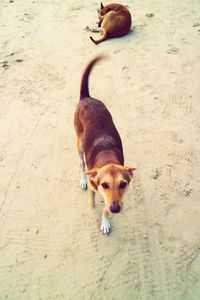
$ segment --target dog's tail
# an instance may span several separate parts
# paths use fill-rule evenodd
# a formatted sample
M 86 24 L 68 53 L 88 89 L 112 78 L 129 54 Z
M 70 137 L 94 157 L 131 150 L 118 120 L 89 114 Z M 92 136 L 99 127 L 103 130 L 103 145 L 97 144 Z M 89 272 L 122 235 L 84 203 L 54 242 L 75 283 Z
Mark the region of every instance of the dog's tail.
M 80 100 L 86 97 L 90 97 L 88 86 L 88 81 L 90 73 L 94 65 L 100 60 L 104 58 L 104 57 L 105 56 L 102 55 L 98 56 L 91 61 L 87 66 L 83 74 L 81 83 L 80 96 Z

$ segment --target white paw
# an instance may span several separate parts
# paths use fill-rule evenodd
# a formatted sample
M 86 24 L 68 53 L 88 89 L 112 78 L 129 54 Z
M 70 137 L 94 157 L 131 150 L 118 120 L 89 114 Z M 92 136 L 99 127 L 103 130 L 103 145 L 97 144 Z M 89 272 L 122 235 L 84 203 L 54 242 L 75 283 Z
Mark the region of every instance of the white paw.
M 107 218 L 103 218 L 101 223 L 101 227 L 100 227 L 103 234 L 108 235 L 111 231 L 111 226 L 109 220 Z
M 80 184 L 81 189 L 86 190 L 87 190 L 87 178 L 85 174 L 86 173 L 82 173 L 81 175 Z

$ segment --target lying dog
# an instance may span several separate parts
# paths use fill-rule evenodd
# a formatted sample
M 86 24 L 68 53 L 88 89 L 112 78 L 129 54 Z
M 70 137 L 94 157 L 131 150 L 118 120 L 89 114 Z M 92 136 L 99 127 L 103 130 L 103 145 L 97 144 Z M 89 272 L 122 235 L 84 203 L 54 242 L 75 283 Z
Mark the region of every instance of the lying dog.
M 80 154 L 82 168 L 81 181 L 81 188 L 85 190 L 87 189 L 87 179 L 86 174 L 88 175 L 89 193 L 89 203 L 91 207 L 95 207 L 95 199 L 94 201 L 95 192 L 99 191 L 105 200 L 105 207 L 102 218 L 101 229 L 104 234 L 109 234 L 111 227 L 108 218 L 110 212 L 115 213 L 119 213 L 123 206 L 123 196 L 126 191 L 135 169 L 135 168 L 124 167 L 124 160 L 122 144 L 119 134 L 113 122 L 111 114 L 103 103 L 99 100 L 90 97 L 88 86 L 88 81 L 89 75 L 94 64 L 102 58 L 100 55 L 91 61 L 86 68 L 83 74 L 80 93 L 80 99 L 74 117 L 74 124 L 77 136 L 77 145 L 79 156 Z
M 131 15 L 127 8 L 125 6 L 118 4 L 114 3 L 107 5 L 106 4 L 105 8 L 101 2 L 101 8 L 99 12 L 99 24 L 98 22 L 99 27 L 102 27 L 102 36 L 99 40 L 95 40 L 90 35 L 90 39 L 96 44 L 98 44 L 110 38 L 119 37 L 120 37 L 127 34 L 130 30 L 131 26 Z

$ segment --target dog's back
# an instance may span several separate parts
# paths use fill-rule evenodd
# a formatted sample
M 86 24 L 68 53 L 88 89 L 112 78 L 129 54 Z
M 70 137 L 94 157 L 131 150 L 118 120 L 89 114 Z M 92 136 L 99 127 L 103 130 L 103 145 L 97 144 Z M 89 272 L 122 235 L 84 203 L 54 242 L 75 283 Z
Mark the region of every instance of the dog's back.
M 86 162 L 88 169 L 92 169 L 94 166 L 96 158 L 98 154 L 107 151 L 112 152 L 116 157 L 116 163 L 123 165 L 124 161 L 122 145 L 120 137 L 118 132 L 113 122 L 112 117 L 110 113 L 104 104 L 99 100 L 92 98 L 89 93 L 88 86 L 88 80 L 91 70 L 95 63 L 101 59 L 102 57 L 99 56 L 91 61 L 86 68 L 83 75 L 81 84 L 80 95 L 80 100 L 78 104 L 76 112 L 74 121 L 76 130 L 78 135 L 82 136 L 83 142 L 83 150 L 85 154 Z
M 128 9 L 124 6 L 120 4 L 114 3 L 109 4 L 104 7 L 102 3 L 101 4 L 101 8 L 99 12 L 99 18 L 98 27 L 102 27 L 103 33 L 102 37 L 97 40 L 94 40 L 93 36 L 89 36 L 93 43 L 98 44 L 110 38 L 119 37 L 125 35 L 129 32 L 131 28 L 132 20 L 131 15 Z
M 102 26 L 109 36 L 110 37 L 118 37 L 122 36 L 126 34 L 130 31 L 132 21 L 131 19 L 131 15 L 128 9 L 124 6 L 120 4 L 112 3 L 113 4 L 109 4 L 100 10 L 102 15 L 103 16 L 107 15 L 107 18 L 104 19 Z

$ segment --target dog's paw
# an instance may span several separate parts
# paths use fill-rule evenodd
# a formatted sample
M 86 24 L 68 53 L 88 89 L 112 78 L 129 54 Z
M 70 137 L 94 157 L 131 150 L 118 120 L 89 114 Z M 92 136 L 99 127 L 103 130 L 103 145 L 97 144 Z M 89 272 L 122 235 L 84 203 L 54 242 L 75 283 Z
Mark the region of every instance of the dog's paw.
M 80 184 L 81 189 L 86 190 L 87 190 L 87 178 L 85 174 L 84 173 L 81 175 Z
M 107 218 L 103 218 L 101 223 L 101 227 L 100 228 L 103 234 L 108 235 L 111 231 L 111 226 L 109 220 Z

